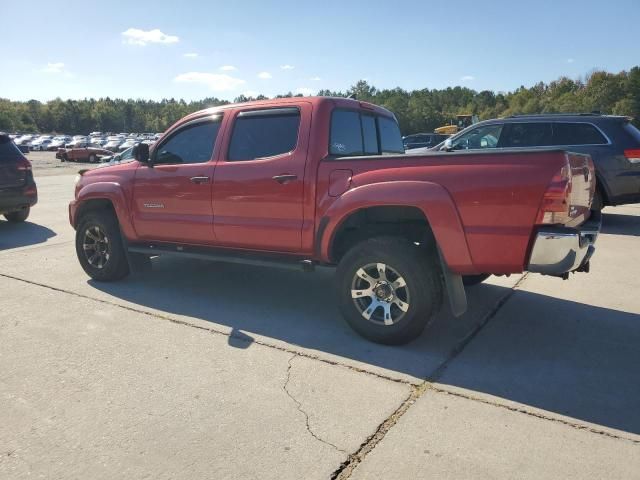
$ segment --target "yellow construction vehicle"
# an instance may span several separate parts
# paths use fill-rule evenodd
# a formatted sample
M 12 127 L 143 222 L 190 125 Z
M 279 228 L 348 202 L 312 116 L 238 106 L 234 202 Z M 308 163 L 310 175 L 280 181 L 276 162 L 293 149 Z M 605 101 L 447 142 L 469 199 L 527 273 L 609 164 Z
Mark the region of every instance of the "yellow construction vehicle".
M 451 135 L 455 134 L 467 127 L 478 122 L 479 120 L 478 115 L 465 114 L 463 115 L 456 115 L 456 123 L 452 119 L 451 124 L 436 128 L 433 132 L 439 134 Z

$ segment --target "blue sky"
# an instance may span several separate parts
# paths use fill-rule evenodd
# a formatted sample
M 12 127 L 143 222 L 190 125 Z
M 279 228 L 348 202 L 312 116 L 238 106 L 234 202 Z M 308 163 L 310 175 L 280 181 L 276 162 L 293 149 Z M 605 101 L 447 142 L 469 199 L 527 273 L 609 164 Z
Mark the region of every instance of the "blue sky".
M 616 72 L 640 64 L 640 45 L 636 38 L 640 17 L 640 0 L 597 0 L 475 1 L 467 0 L 445 1 L 263 1 L 252 0 L 202 1 L 119 1 L 100 2 L 72 1 L 61 2 L 41 1 L 3 2 L 0 42 L 3 46 L 0 97 L 19 100 L 34 99 L 101 97 L 198 99 L 213 96 L 230 100 L 242 93 L 273 95 L 290 91 L 308 94 L 323 88 L 344 90 L 361 78 L 380 88 L 443 88 L 460 84 L 478 90 L 504 91 L 565 75 L 576 79 L 597 68 Z

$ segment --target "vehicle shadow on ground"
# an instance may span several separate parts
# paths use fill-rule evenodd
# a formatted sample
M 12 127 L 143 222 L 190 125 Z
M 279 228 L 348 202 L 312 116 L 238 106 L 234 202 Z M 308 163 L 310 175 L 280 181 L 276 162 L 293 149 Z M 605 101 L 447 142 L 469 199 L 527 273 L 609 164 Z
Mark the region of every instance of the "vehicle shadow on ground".
M 411 344 L 400 347 L 387 347 L 371 343 L 354 334 L 341 318 L 335 300 L 332 272 L 317 272 L 313 276 L 301 272 L 225 264 L 208 264 L 205 269 L 202 262 L 168 258 L 156 258 L 152 271 L 132 276 L 128 281 L 116 284 L 90 283 L 93 287 L 130 302 L 176 315 L 201 319 L 231 329 L 230 345 L 245 349 L 257 335 L 421 378 L 427 378 L 435 372 L 455 348 L 491 310 L 486 301 L 490 297 L 494 305 L 511 290 L 493 285 L 480 285 L 468 290 L 470 311 L 465 319 L 454 319 L 444 310 L 423 336 Z M 470 361 L 466 352 L 447 369 L 441 382 L 489 394 L 605 426 L 640 433 L 640 381 L 637 368 L 640 362 L 640 316 L 525 292 L 517 292 L 504 304 L 507 314 L 500 328 L 493 327 L 494 317 L 468 347 L 473 351 Z
M 599 425 L 640 435 L 640 314 L 598 307 L 519 290 L 505 305 L 500 315 L 494 319 L 447 369 L 439 381 L 444 384 L 484 393 Z
M 31 222 L 17 223 L 13 223 L 6 221 L 0 220 L 0 251 L 31 245 L 45 242 L 56 235 L 54 231 L 48 228 Z
M 605 213 L 603 216 L 603 220 L 601 233 L 610 234 L 634 236 L 640 236 L 640 217 L 636 215 L 617 214 L 611 213 Z

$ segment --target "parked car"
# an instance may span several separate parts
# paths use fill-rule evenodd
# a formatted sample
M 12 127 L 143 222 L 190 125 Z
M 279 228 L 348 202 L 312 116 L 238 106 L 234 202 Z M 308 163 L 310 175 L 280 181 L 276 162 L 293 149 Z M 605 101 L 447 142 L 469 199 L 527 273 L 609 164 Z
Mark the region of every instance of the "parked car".
M 71 141 L 65 144 L 65 148 L 71 149 L 74 148 L 80 148 L 85 147 L 89 145 L 89 140 L 87 137 L 83 136 L 74 136 Z
M 60 159 L 62 162 L 69 161 L 99 163 L 99 155 L 108 155 L 112 153 L 108 150 L 90 146 L 83 146 L 85 147 L 65 148 L 59 149 L 56 154 L 56 158 Z
M 115 164 L 124 162 L 133 161 L 134 160 L 133 153 L 133 146 L 128 149 L 119 153 L 112 153 L 108 155 L 99 155 L 99 159 L 100 163 L 105 164 Z
M 416 134 L 408 135 L 403 137 L 403 143 L 406 150 L 417 148 L 428 148 L 433 147 L 444 141 L 444 140 L 450 136 L 446 135 L 432 133 L 420 133 Z
M 47 150 L 50 151 L 56 151 L 60 148 L 62 148 L 68 143 L 72 141 L 71 137 L 67 136 L 57 136 L 52 139 L 52 142 L 48 145 Z
M 121 146 L 124 141 L 124 139 L 120 137 L 116 136 L 112 136 L 107 139 L 107 143 L 103 146 L 104 149 L 109 150 L 113 152 L 117 152 L 119 147 Z
M 595 165 L 597 184 L 593 207 L 598 210 L 608 205 L 617 205 L 640 202 L 640 131 L 633 125 L 629 117 L 594 114 L 543 114 L 517 116 L 480 122 L 447 140 L 436 148 L 443 152 L 464 150 L 540 148 L 560 148 L 590 155 Z
M 43 136 L 36 137 L 30 144 L 30 149 L 33 150 L 46 150 L 46 145 L 47 145 L 52 142 L 51 141 L 52 137 L 51 135 L 41 135 Z
M 37 188 L 33 177 L 31 164 L 20 151 L 8 135 L 0 132 L 0 212 L 9 222 L 23 222 L 28 218 L 31 207 L 37 203 Z
M 467 308 L 462 276 L 534 272 L 564 277 L 575 271 L 587 271 L 600 227 L 600 215 L 589 210 L 595 188 L 594 168 L 589 156 L 560 150 L 524 149 L 516 151 L 433 153 L 426 155 L 406 156 L 395 116 L 386 109 L 350 98 L 309 97 L 270 100 L 222 106 L 191 114 L 173 125 L 155 146 L 135 145 L 134 161 L 80 172 L 69 208 L 70 223 L 76 231 L 76 253 L 85 273 L 99 282 L 123 279 L 133 266 L 148 263 L 151 256 L 174 254 L 216 260 L 312 270 L 315 265 L 336 266 L 338 303 L 345 319 L 356 331 L 370 340 L 390 344 L 404 343 L 417 337 L 434 317 L 445 298 L 456 316 Z

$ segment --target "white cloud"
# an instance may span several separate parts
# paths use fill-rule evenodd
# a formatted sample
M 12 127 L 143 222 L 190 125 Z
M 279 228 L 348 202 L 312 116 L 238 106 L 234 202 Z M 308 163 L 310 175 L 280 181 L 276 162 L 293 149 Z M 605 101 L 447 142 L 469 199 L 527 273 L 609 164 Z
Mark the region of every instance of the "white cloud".
M 272 77 L 272 75 L 268 72 L 261 72 L 258 74 L 258 78 L 263 79 L 271 79 Z
M 47 63 L 47 66 L 42 69 L 43 72 L 48 73 L 52 73 L 56 74 L 65 72 L 65 64 L 61 62 L 56 62 L 54 63 Z
M 295 67 L 291 65 L 287 64 L 280 66 L 280 69 L 285 70 L 293 70 Z
M 222 71 L 235 71 L 238 69 L 234 66 L 230 65 L 224 65 L 226 66 L 221 66 L 220 69 Z
M 213 91 L 219 92 L 224 91 L 232 91 L 236 90 L 246 83 L 245 80 L 229 76 L 230 75 L 202 72 L 189 72 L 177 76 L 174 80 L 175 82 L 184 83 L 194 83 L 208 86 Z
M 468 81 L 472 81 L 475 80 L 475 77 L 470 75 L 465 75 L 460 78 L 460 80 L 464 82 Z
M 317 76 L 313 76 L 315 77 L 311 77 L 310 80 L 313 81 L 321 81 L 321 77 Z
M 306 96 L 313 95 L 315 94 L 315 90 L 311 88 L 305 87 L 300 87 L 295 90 L 296 95 L 297 94 L 301 94 Z
M 576 61 L 572 58 L 568 58 L 570 59 L 567 59 L 567 63 L 569 63 L 570 64 L 575 62 Z
M 148 44 L 152 43 L 167 44 L 171 44 L 179 42 L 179 36 L 169 35 L 162 32 L 158 29 L 149 30 L 149 31 L 134 28 L 130 28 L 122 33 L 123 39 L 123 43 L 134 45 L 146 46 Z
M 199 56 L 198 53 L 184 53 L 183 56 L 189 58 L 197 58 Z

